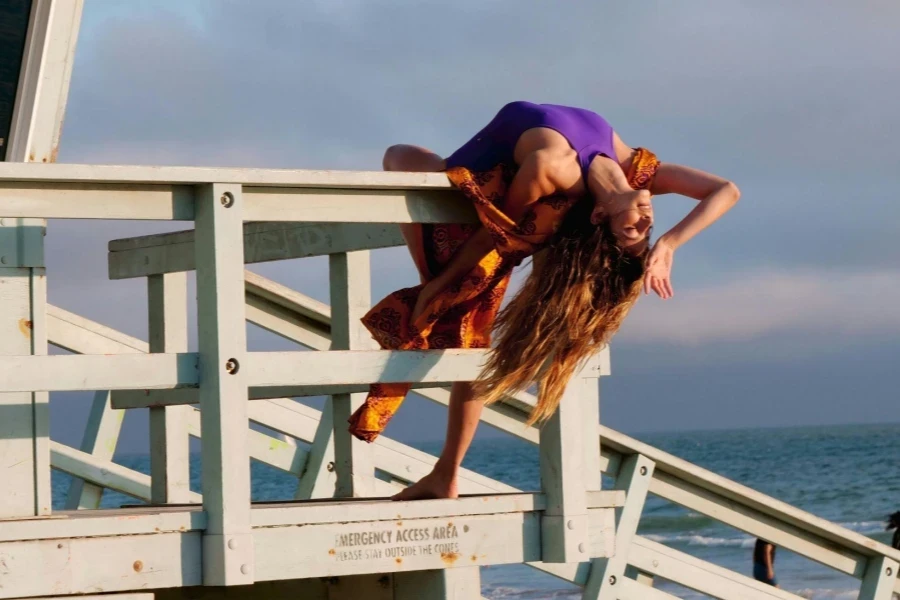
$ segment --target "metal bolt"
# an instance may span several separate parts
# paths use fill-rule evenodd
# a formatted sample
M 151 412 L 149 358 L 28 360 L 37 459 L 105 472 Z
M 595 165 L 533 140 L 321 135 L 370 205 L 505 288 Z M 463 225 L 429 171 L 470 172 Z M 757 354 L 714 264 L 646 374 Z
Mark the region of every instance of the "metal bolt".
M 5 226 L 9 225 L 9 219 L 3 218 L 5 219 L 0 219 L 0 225 Z
M 233 539 L 232 539 L 228 541 L 228 548 L 232 550 L 235 550 L 238 546 L 237 540 Z
M 658 567 L 659 565 L 659 561 L 657 560 L 653 560 L 652 563 L 654 567 Z
M 221 204 L 226 208 L 230 208 L 234 203 L 234 197 L 232 193 L 228 192 L 224 192 L 220 198 Z
M 240 569 L 241 573 L 245 575 L 249 574 L 251 570 L 249 565 L 247 564 L 243 564 Z
M 332 472 L 334 471 L 335 467 L 334 462 L 329 462 L 326 467 L 327 471 Z
M 225 369 L 228 374 L 236 374 L 239 369 L 239 364 L 237 359 L 231 358 L 226 361 L 225 365 Z
M 7 264 L 8 260 L 6 256 L 2 256 L 1 258 L 0 256 L 0 264 Z
M 648 471 L 646 466 L 642 466 L 640 469 L 640 474 L 643 476 L 647 475 L 647 473 Z
M 574 521 L 570 520 L 568 521 L 567 522 L 567 527 L 569 530 L 573 530 L 575 527 Z
M 893 574 L 893 570 L 891 567 L 887 567 L 886 570 L 886 575 L 888 576 L 892 576 Z
M 608 579 L 610 585 L 615 585 L 617 581 L 617 580 L 616 576 L 613 575 L 609 577 L 609 581 Z
M 580 543 L 578 546 L 578 550 L 580 553 L 584 553 L 585 552 L 585 548 L 584 543 Z

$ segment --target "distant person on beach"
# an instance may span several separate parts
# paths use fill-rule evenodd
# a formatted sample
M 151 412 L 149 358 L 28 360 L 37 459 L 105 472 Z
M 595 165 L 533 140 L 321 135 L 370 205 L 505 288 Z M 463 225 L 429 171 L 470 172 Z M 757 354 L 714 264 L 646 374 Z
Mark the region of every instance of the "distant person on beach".
M 756 580 L 771 585 L 775 587 L 779 587 L 776 579 L 774 568 L 776 549 L 774 545 L 761 539 L 757 539 L 754 549 L 753 558 L 753 575 Z
M 891 546 L 895 549 L 900 550 L 900 511 L 898 511 L 888 516 L 888 518 L 886 530 L 894 529 L 895 531 L 893 535 Z
M 626 145 L 606 119 L 591 111 L 567 106 L 515 102 L 505 105 L 488 125 L 446 159 L 422 147 L 395 145 L 386 150 L 382 166 L 388 171 L 443 172 L 474 206 L 480 224 L 401 224 L 401 228 L 422 284 L 394 292 L 372 308 L 362 321 L 383 348 L 397 350 L 491 347 L 492 331 L 498 339 L 477 382 L 455 382 L 450 396 L 446 443 L 433 471 L 394 499 L 457 498 L 457 475 L 485 405 L 538 384 L 539 395 L 528 424 L 547 419 L 554 413 L 566 386 L 579 364 L 608 343 L 643 290 L 667 299 L 674 295 L 670 276 L 675 251 L 730 210 L 739 198 L 738 188 L 728 180 L 688 167 L 659 161 L 648 149 Z M 397 410 L 411 386 L 403 383 L 372 385 L 367 400 L 350 418 L 350 431 L 358 438 L 373 442 Z M 674 193 L 699 201 L 682 220 L 652 243 L 653 196 Z M 512 269 L 534 254 L 532 272 L 515 298 L 500 312 Z

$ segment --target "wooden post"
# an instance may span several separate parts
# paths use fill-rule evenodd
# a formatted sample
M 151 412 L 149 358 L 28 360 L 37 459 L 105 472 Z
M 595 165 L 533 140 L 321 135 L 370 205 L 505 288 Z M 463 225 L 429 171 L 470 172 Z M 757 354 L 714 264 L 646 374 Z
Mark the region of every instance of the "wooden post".
M 898 562 L 884 556 L 876 556 L 869 559 L 860 589 L 859 600 L 891 600 L 898 574 Z
M 34 0 L 29 20 L 5 160 L 11 162 L 55 162 L 82 9 L 82 0 Z M 0 355 L 47 355 L 45 320 L 46 296 L 43 237 L 46 229 L 45 220 L 0 218 L 0 350 Z M 45 515 L 51 512 L 50 478 L 49 395 L 45 392 L 0 393 L 0 476 L 4 483 L 0 497 L 0 517 Z
M 591 570 L 583 592 L 582 600 L 616 600 L 626 570 L 629 547 L 636 533 L 655 466 L 654 462 L 639 454 L 627 456 L 623 461 L 615 485 L 615 489 L 626 491 L 625 507 L 617 510 L 615 548 L 615 554 L 608 558 L 597 558 L 592 561 Z
M 394 574 L 394 600 L 418 600 L 422 599 L 447 600 L 471 600 L 481 598 L 481 590 L 480 573 L 478 567 L 459 567 L 440 570 L 400 572 Z
M 188 503 L 190 495 L 189 444 L 188 424 L 192 409 L 187 406 L 150 407 L 149 418 L 151 473 L 151 500 L 152 504 Z M 151 353 L 171 353 L 186 352 L 188 348 L 187 317 L 187 279 L 185 273 L 173 273 L 162 275 L 152 275 L 147 278 L 149 318 L 149 349 Z
M 370 256 L 367 250 L 329 255 L 332 319 L 332 350 L 367 350 L 375 348 L 375 343 L 360 321 L 371 306 Z M 348 432 L 348 420 L 353 412 L 365 401 L 366 393 L 340 394 L 332 396 L 334 448 L 334 470 L 336 478 L 335 497 L 368 497 L 374 495 L 374 461 L 371 449 L 367 443 L 357 439 Z
M 201 427 L 203 432 L 202 449 L 202 483 L 203 505 L 209 519 L 203 539 L 203 585 L 216 586 L 249 584 L 253 582 L 254 549 L 250 523 L 250 475 L 248 451 L 248 392 L 245 369 L 246 339 L 241 185 L 233 184 L 211 184 L 198 187 L 195 201 L 197 286 L 199 338 Z
M 542 561 L 553 563 L 581 562 L 590 558 L 588 537 L 587 492 L 589 488 L 599 488 L 599 473 L 590 475 L 590 480 L 586 479 L 586 469 L 599 466 L 599 456 L 594 462 L 593 453 L 600 454 L 595 432 L 587 441 L 586 412 L 596 415 L 596 410 L 585 411 L 585 397 L 596 400 L 600 363 L 595 355 L 570 380 L 556 413 L 540 428 L 540 468 L 542 488 L 547 497 L 547 507 L 542 518 Z
M 654 576 L 651 574 L 643 572 L 632 566 L 627 566 L 625 572 L 625 577 L 632 579 L 643 585 L 650 587 L 653 587 L 654 583 Z

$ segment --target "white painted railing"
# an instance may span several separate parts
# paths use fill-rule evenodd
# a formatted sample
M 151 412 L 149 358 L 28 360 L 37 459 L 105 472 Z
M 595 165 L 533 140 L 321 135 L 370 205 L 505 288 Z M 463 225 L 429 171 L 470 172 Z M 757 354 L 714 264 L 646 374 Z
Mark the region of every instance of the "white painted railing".
M 48 341 L 82 356 L 5 356 L 0 364 L 0 392 L 111 389 L 113 395 L 97 391 L 81 451 L 55 443 L 49 445 L 53 467 L 77 476 L 66 506 L 96 508 L 103 487 L 159 503 L 201 502 L 187 487 L 187 439 L 203 431 L 204 555 L 210 557 L 205 583 L 231 584 L 254 581 L 250 545 L 249 472 L 236 467 L 249 456 L 298 477 L 298 498 L 388 494 L 428 472 L 435 458 L 385 438 L 365 447 L 346 437 L 345 419 L 370 382 L 415 380 L 426 386 L 474 378 L 483 355 L 478 351 L 374 352 L 355 322 L 368 303 L 368 249 L 397 245 L 402 242 L 392 222 L 472 222 L 474 214 L 452 193 L 443 175 L 0 164 L 0 213 L 11 217 L 194 220 L 198 231 L 114 241 L 109 245 L 111 278 L 148 277 L 150 343 L 145 343 L 53 307 L 45 309 Z M 718 476 L 600 425 L 596 413 L 584 418 L 574 405 L 596 406 L 595 389 L 575 381 L 558 416 L 542 431 L 522 426 L 534 399 L 525 393 L 485 410 L 485 423 L 542 446 L 543 459 L 557 467 L 558 477 L 544 475 L 542 561 L 529 564 L 585 587 L 584 598 L 671 598 L 652 587 L 653 577 L 672 581 L 718 598 L 797 598 L 636 535 L 645 494 L 654 494 L 861 580 L 860 599 L 885 600 L 900 589 L 897 574 L 900 552 Z M 341 308 L 335 310 L 242 269 L 244 263 L 331 254 L 332 297 Z M 577 559 L 588 525 L 576 526 L 599 489 L 599 472 L 613 476 L 627 499 L 617 518 L 614 555 L 586 561 Z M 124 408 L 151 406 L 152 478 L 111 463 Z M 245 319 L 318 352 L 297 353 L 248 353 L 243 338 Z M 184 271 L 197 269 L 200 316 L 200 352 L 187 353 Z M 462 473 L 462 493 L 510 493 L 514 489 L 471 472 Z M 310 445 L 307 449 L 246 429 L 248 419 Z M 286 398 L 331 393 L 332 399 L 323 413 Z M 416 393 L 445 406 L 450 394 L 442 387 L 421 387 Z M 560 494 L 577 483 L 588 493 L 573 505 Z M 583 469 L 563 459 L 574 451 L 588 458 Z M 600 447 L 578 446 L 599 433 Z M 593 374 L 608 373 L 608 362 L 601 360 Z

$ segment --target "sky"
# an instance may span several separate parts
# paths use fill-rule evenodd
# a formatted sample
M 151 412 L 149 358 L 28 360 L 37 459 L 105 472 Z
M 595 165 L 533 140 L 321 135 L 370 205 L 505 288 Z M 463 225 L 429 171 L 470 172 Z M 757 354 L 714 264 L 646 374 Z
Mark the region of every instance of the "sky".
M 612 344 L 613 375 L 602 381 L 602 422 L 625 432 L 895 422 L 898 394 L 893 380 L 900 355 L 900 179 L 895 137 L 900 130 L 899 4 L 889 0 L 833 1 L 693 0 L 689 2 L 572 2 L 552 8 L 536 0 L 352 0 L 262 1 L 86 0 L 59 156 L 59 162 L 378 170 L 384 148 L 397 142 L 420 144 L 446 156 L 482 127 L 504 103 L 518 99 L 591 108 L 607 118 L 627 144 L 649 147 L 663 159 L 707 170 L 735 181 L 743 193 L 737 208 L 675 253 L 673 300 L 643 297 Z M 142 281 L 107 281 L 105 247 L 110 239 L 184 228 L 184 224 L 53 221 L 46 236 L 50 302 L 146 340 L 146 289 Z M 328 299 L 325 259 L 254 265 L 253 270 L 323 301 Z M 400 412 L 388 433 L 402 440 L 441 439 L 444 413 L 414 397 Z M 373 300 L 416 281 L 415 272 L 404 248 L 373 251 Z M 87 405 L 82 394 L 53 396 L 52 436 L 77 444 Z M 692 200 L 666 195 L 655 200 L 658 233 L 673 225 L 692 207 Z M 146 418 L 128 416 L 122 448 L 146 448 Z M 250 327 L 251 350 L 290 349 L 289 345 Z

